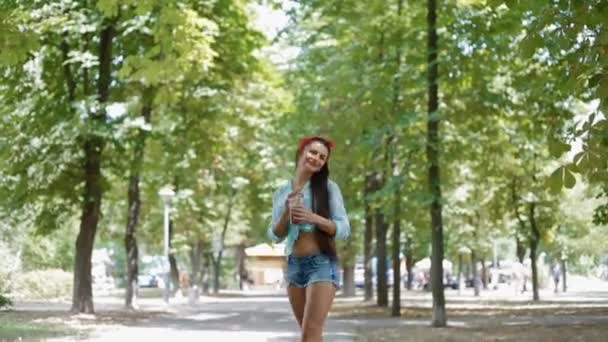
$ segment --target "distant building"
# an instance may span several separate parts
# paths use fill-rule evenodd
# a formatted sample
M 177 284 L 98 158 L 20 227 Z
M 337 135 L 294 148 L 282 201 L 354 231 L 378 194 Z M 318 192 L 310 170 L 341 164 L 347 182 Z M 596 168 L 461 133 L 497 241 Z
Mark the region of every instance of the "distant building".
M 245 250 L 247 268 L 252 286 L 259 287 L 265 287 L 269 286 L 280 287 L 284 285 L 284 271 L 286 268 L 286 257 L 284 252 L 285 244 L 276 244 L 272 245 L 263 243 L 246 249 Z

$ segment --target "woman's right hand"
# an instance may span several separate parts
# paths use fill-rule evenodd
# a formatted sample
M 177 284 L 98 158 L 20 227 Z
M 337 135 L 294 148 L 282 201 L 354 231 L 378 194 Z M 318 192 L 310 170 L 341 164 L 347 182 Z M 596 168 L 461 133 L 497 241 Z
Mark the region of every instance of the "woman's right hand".
M 287 214 L 288 214 L 290 219 L 290 223 L 298 224 L 300 222 L 291 216 L 293 215 L 292 210 L 293 208 L 302 207 L 303 207 L 303 195 L 299 192 L 293 192 L 289 194 L 288 194 L 285 205 Z
M 300 199 L 297 197 L 302 196 L 299 192 L 292 192 L 288 194 L 288 195 L 285 202 L 285 206 L 287 209 L 291 209 L 294 206 L 301 204 Z

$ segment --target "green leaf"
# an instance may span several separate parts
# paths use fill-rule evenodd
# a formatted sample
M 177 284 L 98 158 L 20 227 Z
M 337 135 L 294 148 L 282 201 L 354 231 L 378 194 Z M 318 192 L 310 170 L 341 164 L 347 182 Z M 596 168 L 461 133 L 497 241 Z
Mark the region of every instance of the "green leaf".
M 597 158 L 593 158 L 592 152 L 587 151 L 582 151 L 576 155 L 573 159 L 573 163 L 576 167 L 579 172 L 585 173 L 597 167 L 598 163 Z
M 565 171 L 565 167 L 563 166 L 555 170 L 547 180 L 548 185 L 551 192 L 555 193 L 559 193 L 560 192 L 563 185 L 563 176 Z
M 118 7 L 119 5 L 117 0 L 99 0 L 97 3 L 97 8 L 107 17 L 113 17 L 117 15 L 118 13 Z
M 549 142 L 549 150 L 552 156 L 556 157 L 556 158 L 560 157 L 563 153 L 570 151 L 571 147 L 570 145 L 554 139 L 550 139 Z
M 547 184 L 551 192 L 556 194 L 560 192 L 563 186 L 569 189 L 574 187 L 576 183 L 576 179 L 573 172 L 575 169 L 575 165 L 570 164 L 560 167 L 553 172 L 547 180 Z
M 592 88 L 596 86 L 597 86 L 602 78 L 602 74 L 600 73 L 598 73 L 590 78 L 589 81 L 588 85 L 591 89 Z
M 528 59 L 532 57 L 535 53 L 540 45 L 541 45 L 542 41 L 538 36 L 537 34 L 533 33 L 528 33 L 526 37 L 523 40 L 520 46 L 520 49 L 524 57 Z
M 569 189 L 573 188 L 576 183 L 576 179 L 574 175 L 571 171 L 571 166 L 569 165 L 564 168 L 564 186 Z
M 600 99 L 604 99 L 608 98 L 608 77 L 604 77 L 599 81 L 599 85 L 597 90 L 597 94 Z

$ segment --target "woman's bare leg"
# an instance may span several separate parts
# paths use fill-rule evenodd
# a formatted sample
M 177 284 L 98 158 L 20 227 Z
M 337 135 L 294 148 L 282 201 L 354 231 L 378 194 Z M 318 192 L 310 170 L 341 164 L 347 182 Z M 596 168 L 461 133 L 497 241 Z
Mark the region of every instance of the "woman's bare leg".
M 306 301 L 306 288 L 303 288 L 289 285 L 287 289 L 289 299 L 294 315 L 301 329 L 303 319 Z
M 332 282 L 316 282 L 307 287 L 306 292 L 306 303 L 304 313 L 304 317 L 302 325 L 302 342 L 318 342 L 322 341 L 322 335 L 325 321 L 334 299 L 335 295 L 336 289 Z

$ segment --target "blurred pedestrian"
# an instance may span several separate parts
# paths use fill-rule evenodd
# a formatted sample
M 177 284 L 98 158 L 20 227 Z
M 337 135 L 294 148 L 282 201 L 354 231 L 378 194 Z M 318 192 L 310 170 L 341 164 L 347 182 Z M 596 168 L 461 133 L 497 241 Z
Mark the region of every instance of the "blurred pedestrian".
M 558 262 L 554 262 L 551 268 L 551 274 L 554 284 L 554 293 L 557 293 L 559 288 L 559 284 L 561 276 L 561 268 Z

